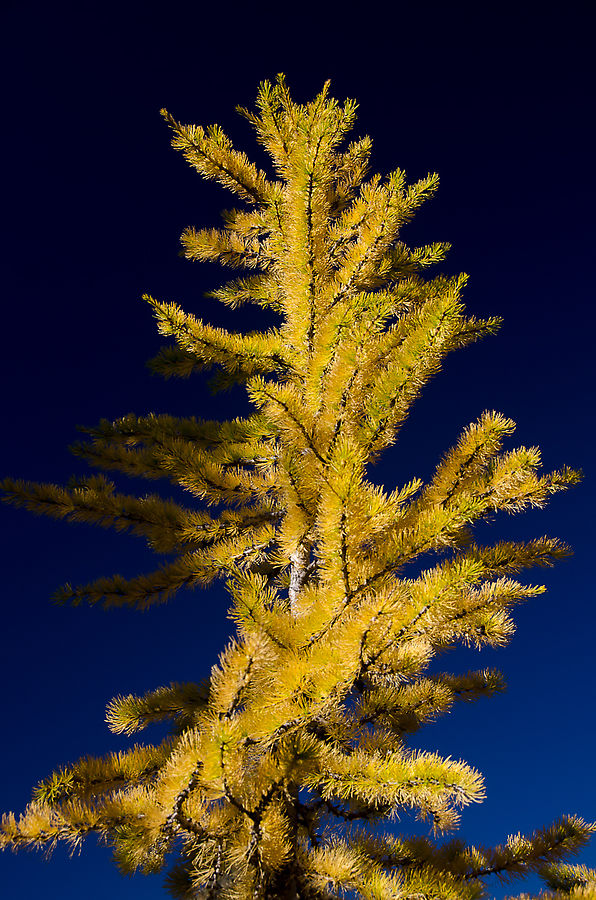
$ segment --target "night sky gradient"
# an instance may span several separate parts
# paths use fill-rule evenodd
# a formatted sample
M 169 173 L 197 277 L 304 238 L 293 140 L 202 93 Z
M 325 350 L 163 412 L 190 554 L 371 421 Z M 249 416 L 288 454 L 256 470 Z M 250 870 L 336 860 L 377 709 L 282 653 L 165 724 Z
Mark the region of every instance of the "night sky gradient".
M 373 139 L 372 172 L 404 167 L 411 182 L 433 170 L 441 175 L 440 191 L 403 232 L 409 244 L 448 239 L 454 247 L 440 271 L 471 275 L 464 297 L 469 314 L 504 317 L 499 334 L 452 355 L 416 404 L 399 440 L 370 475 L 390 488 L 416 475 L 427 477 L 464 427 L 486 409 L 497 409 L 519 423 L 513 442 L 541 446 L 546 470 L 567 464 L 584 470 L 584 484 L 554 498 L 547 509 L 497 518 L 477 532 L 483 542 L 554 535 L 573 545 L 575 557 L 527 580 L 545 579 L 549 593 L 516 609 L 517 632 L 509 648 L 497 651 L 456 650 L 438 661 L 447 672 L 497 666 L 509 682 L 506 694 L 455 711 L 417 734 L 414 745 L 465 760 L 485 774 L 487 800 L 464 810 L 461 836 L 487 845 L 548 823 L 564 812 L 596 819 L 594 768 L 594 512 L 596 505 L 594 453 L 594 189 L 592 5 L 571 2 L 550 13 L 539 4 L 363 4 L 357 14 L 324 0 L 298 4 L 159 4 L 5 3 L 3 14 L 3 201 L 2 475 L 60 483 L 89 469 L 66 451 L 81 426 L 133 412 L 224 418 L 248 412 L 242 390 L 211 397 L 201 376 L 165 382 L 145 367 L 161 345 L 143 291 L 230 328 L 256 327 L 261 311 L 230 312 L 202 295 L 231 273 L 180 259 L 178 238 L 185 225 L 220 226 L 219 211 L 237 205 L 232 194 L 200 178 L 171 147 L 168 130 L 158 113 L 163 105 L 182 122 L 219 123 L 251 160 L 267 165 L 249 125 L 233 111 L 237 104 L 252 107 L 259 81 L 285 72 L 294 100 L 309 102 L 329 77 L 335 98 L 355 97 L 361 105 L 352 138 L 368 133 Z M 64 582 L 82 583 L 117 572 L 129 577 L 152 569 L 155 560 L 139 538 L 57 521 L 1 506 L 3 568 L 1 809 L 22 810 L 35 783 L 63 763 L 129 746 L 104 725 L 105 705 L 112 696 L 206 676 L 231 632 L 223 588 L 191 592 L 142 614 L 135 611 L 56 607 L 48 598 Z M 5 853 L 0 859 L 0 897 L 20 900 L 156 900 L 165 896 L 161 876 L 122 878 L 107 851 L 90 840 L 80 856 Z M 113 476 L 123 492 L 152 492 L 158 484 Z M 596 867 L 596 840 L 581 859 Z M 495 883 L 493 897 L 502 898 L 508 890 Z M 159 739 L 159 728 L 146 732 L 147 740 Z

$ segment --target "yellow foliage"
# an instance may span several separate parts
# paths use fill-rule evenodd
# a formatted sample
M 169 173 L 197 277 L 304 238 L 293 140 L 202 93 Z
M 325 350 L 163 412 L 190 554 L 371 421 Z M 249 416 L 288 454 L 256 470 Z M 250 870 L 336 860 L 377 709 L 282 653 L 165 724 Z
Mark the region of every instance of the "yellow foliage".
M 158 871 L 174 849 L 182 855 L 167 884 L 177 898 L 362 897 L 366 900 L 475 900 L 486 895 L 485 879 L 525 874 L 542 868 L 552 898 L 593 896 L 594 874 L 561 865 L 595 829 L 574 817 L 492 849 L 393 836 L 384 827 L 397 815 L 429 820 L 433 833 L 455 829 L 462 806 L 484 799 L 482 776 L 464 762 L 407 749 L 407 736 L 460 702 L 502 691 L 504 679 L 491 669 L 459 675 L 427 673 L 434 656 L 453 644 L 502 646 L 513 634 L 512 606 L 545 590 L 513 579 L 524 568 L 549 565 L 569 552 L 562 542 L 550 538 L 480 547 L 471 541 L 473 527 L 497 512 L 544 505 L 551 494 L 578 482 L 580 473 L 567 469 L 541 476 L 538 448 L 501 449 L 515 424 L 499 412 L 487 411 L 465 429 L 426 485 L 418 477 L 388 493 L 369 479 L 370 466 L 396 439 L 413 403 L 448 353 L 498 329 L 499 320 L 467 317 L 461 300 L 467 276 L 425 278 L 426 268 L 443 260 L 449 247 L 441 241 L 410 249 L 403 240 L 402 227 L 439 186 L 434 172 L 410 186 L 403 170 L 368 177 L 370 137 L 340 146 L 355 122 L 357 104 L 331 99 L 328 81 L 313 102 L 294 103 L 283 76 L 261 85 L 254 113 L 241 109 L 273 163 L 274 177 L 256 168 L 218 126 L 183 125 L 164 111 L 176 147 L 200 174 L 234 192 L 247 208 L 226 211 L 222 228 L 186 229 L 181 239 L 185 257 L 248 270 L 209 294 L 232 309 L 247 302 L 277 313 L 278 326 L 242 333 L 214 327 L 173 304 L 148 297 L 160 333 L 175 340 L 151 362 L 165 377 L 216 368 L 215 388 L 244 384 L 254 412 L 226 423 L 152 415 L 99 423 L 73 451 L 95 466 L 149 479 L 165 478 L 187 497 L 187 507 L 156 494 L 138 497 L 121 494 L 101 475 L 62 486 L 5 480 L 4 499 L 39 513 L 130 531 L 170 558 L 156 571 L 129 579 L 116 575 L 60 591 L 60 600 L 146 607 L 182 590 L 225 579 L 237 632 L 204 682 L 160 687 L 142 696 L 118 696 L 108 704 L 107 722 L 114 733 L 130 735 L 153 723 L 171 722 L 173 734 L 160 743 L 79 761 L 44 780 L 22 816 L 2 818 L 0 847 L 52 847 L 60 840 L 75 847 L 91 832 L 110 843 L 122 871 Z

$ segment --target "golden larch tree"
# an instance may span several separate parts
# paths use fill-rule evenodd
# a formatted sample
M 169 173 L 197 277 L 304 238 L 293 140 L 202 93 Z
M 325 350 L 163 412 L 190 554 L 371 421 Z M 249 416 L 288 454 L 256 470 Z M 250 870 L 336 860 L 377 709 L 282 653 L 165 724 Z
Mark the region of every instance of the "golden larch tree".
M 218 422 L 156 415 L 100 422 L 74 450 L 96 467 L 149 479 L 167 479 L 187 493 L 188 506 L 156 495 L 124 496 L 102 475 L 63 486 L 5 480 L 4 498 L 40 513 L 132 531 L 170 560 L 150 574 L 126 580 L 118 575 L 59 591 L 60 600 L 142 608 L 165 601 L 180 589 L 225 580 L 237 633 L 203 681 L 157 688 L 142 696 L 117 696 L 107 707 L 107 723 L 116 734 L 135 735 L 150 723 L 171 722 L 166 739 L 64 767 L 40 783 L 22 816 L 4 816 L 0 840 L 3 847 L 52 847 L 60 840 L 75 846 L 93 832 L 111 844 L 122 871 L 159 871 L 172 851 L 180 856 L 165 882 L 173 898 L 325 898 L 361 896 L 367 900 L 469 900 L 488 896 L 489 880 L 543 871 L 548 897 L 596 897 L 594 873 L 564 861 L 586 843 L 595 826 L 569 816 L 530 836 L 514 835 L 492 850 L 441 837 L 457 825 L 460 807 L 483 799 L 483 777 L 463 762 L 408 748 L 408 735 L 455 704 L 500 692 L 503 676 L 492 670 L 433 675 L 429 667 L 437 652 L 456 644 L 501 647 L 513 635 L 511 608 L 545 589 L 516 579 L 523 568 L 548 566 L 569 552 L 554 538 L 481 546 L 474 542 L 473 526 L 497 511 L 515 512 L 541 505 L 580 478 L 572 469 L 541 475 L 537 448 L 501 449 L 515 424 L 499 412 L 484 411 L 442 458 L 428 484 L 416 479 L 388 492 L 369 480 L 368 469 L 396 440 L 412 404 L 448 353 L 497 330 L 499 322 L 466 316 L 461 297 L 466 277 L 425 276 L 426 269 L 443 260 L 449 246 L 440 242 L 412 249 L 401 240 L 402 227 L 439 186 L 435 173 L 409 186 L 402 170 L 369 177 L 370 138 L 343 143 L 355 120 L 356 103 L 331 99 L 328 82 L 311 104 L 292 101 L 283 76 L 260 86 L 255 112 L 240 109 L 273 162 L 273 176 L 257 169 L 219 127 L 183 126 L 164 110 L 176 147 L 204 178 L 215 180 L 236 195 L 243 207 L 224 212 L 223 229 L 186 229 L 181 240 L 187 259 L 220 263 L 245 272 L 210 294 L 231 309 L 250 302 L 275 313 L 278 326 L 241 334 L 213 327 L 175 304 L 148 298 L 161 334 L 174 339 L 151 363 L 165 377 L 213 368 L 215 388 L 244 383 L 254 411 L 247 417 Z M 400 835 L 391 819 L 406 812 L 430 823 L 427 837 Z

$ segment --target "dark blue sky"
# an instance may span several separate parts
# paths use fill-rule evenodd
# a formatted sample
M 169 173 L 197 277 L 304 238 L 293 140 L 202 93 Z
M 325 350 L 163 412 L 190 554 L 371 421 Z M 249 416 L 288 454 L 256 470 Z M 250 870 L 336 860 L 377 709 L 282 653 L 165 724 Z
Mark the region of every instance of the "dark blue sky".
M 593 290 L 594 205 L 592 19 L 588 4 L 566 4 L 558 14 L 529 3 L 521 10 L 498 5 L 368 4 L 355 16 L 326 1 L 293 7 L 286 19 L 282 4 L 217 5 L 207 14 L 199 4 L 173 3 L 158 14 L 145 5 L 8 3 L 2 15 L 4 108 L 3 425 L 0 471 L 6 475 L 60 483 L 84 469 L 65 449 L 77 437 L 74 425 L 148 411 L 208 417 L 241 414 L 246 408 L 240 393 L 211 398 L 201 380 L 163 382 L 144 367 L 160 346 L 143 291 L 237 328 L 249 321 L 240 313 L 231 321 L 201 294 L 218 283 L 218 270 L 179 259 L 178 236 L 185 225 L 219 225 L 219 210 L 235 205 L 231 194 L 200 179 L 171 148 L 159 111 L 163 105 L 182 121 L 222 124 L 238 146 L 262 164 L 250 127 L 233 110 L 253 103 L 258 82 L 283 70 L 296 100 L 308 101 L 330 77 L 333 96 L 360 101 L 356 134 L 372 135 L 374 171 L 404 167 L 412 180 L 436 169 L 443 186 L 403 236 L 411 242 L 450 240 L 454 247 L 443 271 L 468 271 L 467 310 L 477 315 L 502 315 L 505 322 L 500 334 L 452 357 L 418 403 L 400 441 L 373 473 L 388 485 L 429 472 L 464 426 L 489 407 L 518 421 L 517 442 L 541 445 L 547 469 L 566 463 L 585 470 L 583 485 L 554 499 L 548 510 L 501 518 L 481 532 L 483 541 L 554 534 L 574 545 L 575 556 L 544 576 L 550 592 L 517 611 L 518 631 L 509 649 L 481 654 L 459 651 L 441 660 L 448 671 L 495 665 L 506 674 L 507 694 L 457 711 L 419 734 L 415 744 L 466 760 L 486 774 L 487 801 L 464 812 L 462 835 L 475 842 L 496 843 L 517 830 L 531 830 L 565 812 L 596 819 L 596 789 L 593 782 L 594 703 L 593 511 L 595 507 L 593 392 L 594 295 Z M 152 560 L 139 539 L 43 519 L 2 506 L 4 601 L 2 648 L 4 695 L 0 808 L 20 810 L 29 799 L 31 786 L 61 763 L 125 746 L 103 723 L 105 704 L 115 693 L 140 692 L 174 680 L 198 680 L 207 674 L 230 632 L 222 590 L 192 593 L 146 613 L 57 608 L 48 599 L 57 586 L 119 572 L 128 576 L 151 569 Z M 72 861 L 60 850 L 48 864 L 38 854 L 0 856 L 0 881 L 7 897 L 79 900 L 162 898 L 161 878 L 121 879 L 105 850 L 90 845 Z M 583 858 L 596 866 L 596 841 Z

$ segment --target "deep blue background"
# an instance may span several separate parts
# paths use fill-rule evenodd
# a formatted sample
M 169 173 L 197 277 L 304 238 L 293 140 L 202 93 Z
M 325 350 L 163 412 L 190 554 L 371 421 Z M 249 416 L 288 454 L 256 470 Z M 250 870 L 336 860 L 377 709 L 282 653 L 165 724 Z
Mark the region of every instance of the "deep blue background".
M 404 167 L 412 180 L 436 169 L 443 186 L 404 235 L 411 243 L 448 239 L 455 246 L 443 271 L 468 271 L 467 309 L 477 315 L 499 314 L 506 320 L 500 334 L 452 357 L 416 406 L 399 442 L 373 474 L 390 487 L 416 474 L 425 476 L 467 423 L 491 407 L 517 419 L 517 441 L 541 446 L 547 468 L 568 463 L 585 470 L 584 485 L 554 499 L 548 510 L 501 518 L 481 538 L 559 536 L 575 547 L 575 557 L 544 576 L 550 591 L 517 612 L 518 631 L 509 649 L 481 654 L 459 651 L 444 659 L 449 670 L 498 665 L 509 680 L 506 695 L 463 708 L 419 734 L 416 745 L 468 760 L 486 775 L 487 800 L 464 812 L 462 835 L 477 842 L 498 843 L 510 832 L 533 829 L 568 811 L 596 819 L 596 790 L 592 776 L 594 736 L 593 599 L 594 424 L 593 419 L 593 247 L 592 20 L 588 4 L 566 4 L 558 14 L 489 4 L 445 6 L 367 3 L 357 14 L 324 0 L 297 6 L 221 4 L 206 12 L 199 4 L 174 3 L 158 13 L 144 5 L 8 3 L 2 15 L 4 155 L 2 410 L 1 474 L 60 483 L 85 468 L 65 450 L 77 436 L 74 426 L 135 411 L 210 417 L 246 411 L 240 392 L 212 399 L 200 378 L 164 383 L 143 365 L 161 346 L 148 309 L 138 298 L 146 291 L 235 328 L 248 323 L 245 312 L 229 318 L 201 293 L 219 283 L 216 267 L 194 265 L 178 258 L 178 236 L 185 225 L 219 225 L 219 210 L 235 205 L 231 194 L 198 178 L 173 150 L 158 111 L 164 105 L 182 121 L 219 122 L 248 156 L 264 163 L 248 124 L 234 113 L 235 104 L 252 106 L 258 82 L 284 70 L 295 99 L 306 103 L 330 77 L 334 97 L 355 97 L 361 105 L 355 134 L 373 136 L 373 171 Z M 22 809 L 35 782 L 61 763 L 126 746 L 103 723 L 105 703 L 116 693 L 141 692 L 173 680 L 198 680 L 207 674 L 230 632 L 223 591 L 195 592 L 146 613 L 53 607 L 48 598 L 57 586 L 116 572 L 129 575 L 151 570 L 152 560 L 139 539 L 43 519 L 3 506 L 2 755 L 0 809 Z M 96 900 L 163 897 L 160 877 L 121 879 L 105 849 L 89 845 L 72 861 L 61 849 L 48 864 L 36 853 L 0 858 L 1 896 Z M 582 858 L 596 865 L 596 841 Z

